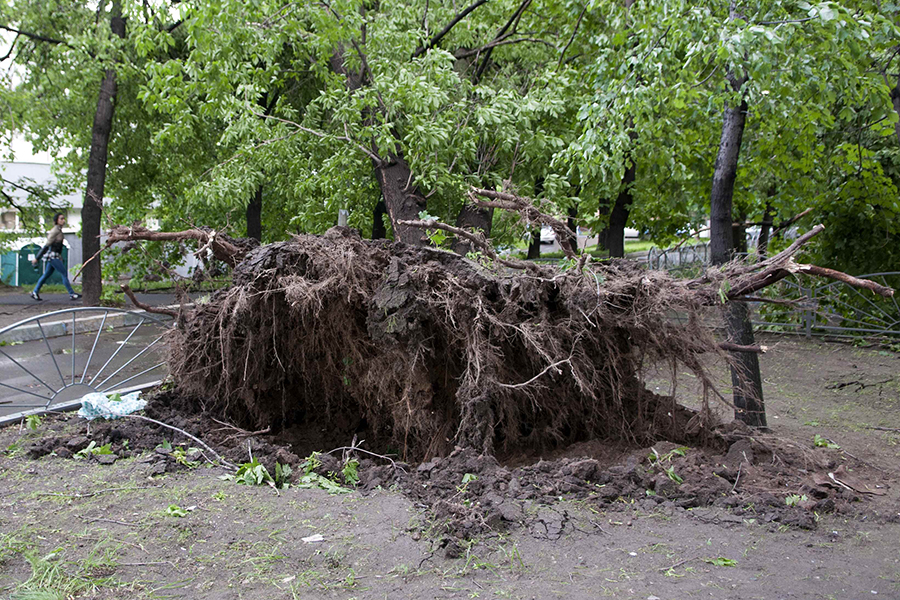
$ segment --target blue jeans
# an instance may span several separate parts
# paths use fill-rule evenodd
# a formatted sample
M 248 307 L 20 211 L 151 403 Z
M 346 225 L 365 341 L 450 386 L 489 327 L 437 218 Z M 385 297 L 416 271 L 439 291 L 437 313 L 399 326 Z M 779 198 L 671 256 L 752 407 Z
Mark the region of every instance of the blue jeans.
M 54 269 L 60 273 L 64 285 L 70 295 L 76 294 L 71 286 L 67 275 L 67 271 L 61 260 L 58 258 L 52 258 L 47 261 L 45 271 L 37 283 L 33 291 L 34 294 L 38 294 L 40 289 L 46 281 L 52 274 Z

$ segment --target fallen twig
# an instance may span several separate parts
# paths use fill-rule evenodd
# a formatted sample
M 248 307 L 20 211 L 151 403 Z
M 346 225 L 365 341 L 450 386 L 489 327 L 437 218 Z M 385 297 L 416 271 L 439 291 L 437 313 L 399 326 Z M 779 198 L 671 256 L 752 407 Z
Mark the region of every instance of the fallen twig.
M 663 572 L 671 570 L 676 568 L 688 562 L 698 559 L 700 557 L 695 555 L 695 556 L 690 557 L 677 562 L 669 566 L 659 568 L 659 571 L 663 571 Z
M 342 446 L 344 447 L 339 447 L 323 453 L 323 454 L 328 455 L 332 454 L 336 452 L 348 450 L 361 452 L 368 455 L 388 461 L 392 466 L 394 468 L 399 470 L 404 473 L 408 472 L 390 457 L 365 450 L 356 446 Z
M 743 462 L 742 460 L 739 464 L 739 468 L 737 473 L 736 478 L 731 491 L 734 493 L 736 492 L 736 487 L 738 484 L 741 475 Z M 746 454 L 745 457 L 746 459 Z
M 867 429 L 871 429 L 875 430 L 891 432 L 900 433 L 900 428 L 891 428 L 875 426 L 866 426 Z
M 718 347 L 726 351 L 754 353 L 767 353 L 768 347 L 764 345 L 742 345 L 725 341 L 719 343 Z
M 155 486 L 131 486 L 129 487 L 123 487 L 109 488 L 84 494 L 80 493 L 67 493 L 45 492 L 40 492 L 35 495 L 42 496 L 68 497 L 75 498 L 88 498 L 107 493 L 122 491 L 130 491 L 147 489 L 151 489 Z
M 81 516 L 80 518 L 84 520 L 89 523 L 96 522 L 104 522 L 122 525 L 127 526 L 140 526 L 136 523 L 132 523 L 110 519 L 102 518 L 93 518 Z
M 147 421 L 180 433 L 193 440 L 199 444 L 208 451 L 223 465 L 236 470 L 237 466 L 225 460 L 209 446 L 197 437 L 181 429 L 154 419 L 140 415 L 130 414 L 132 415 L 125 415 L 126 418 L 135 418 Z M 209 462 L 214 463 L 214 461 L 207 459 Z

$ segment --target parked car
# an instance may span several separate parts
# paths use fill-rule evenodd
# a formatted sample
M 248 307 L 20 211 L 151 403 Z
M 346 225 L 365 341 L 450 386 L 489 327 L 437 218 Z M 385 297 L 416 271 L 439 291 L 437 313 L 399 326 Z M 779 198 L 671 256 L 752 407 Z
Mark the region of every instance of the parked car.
M 553 244 L 555 240 L 555 234 L 551 226 L 545 225 L 541 227 L 540 238 L 540 244 Z

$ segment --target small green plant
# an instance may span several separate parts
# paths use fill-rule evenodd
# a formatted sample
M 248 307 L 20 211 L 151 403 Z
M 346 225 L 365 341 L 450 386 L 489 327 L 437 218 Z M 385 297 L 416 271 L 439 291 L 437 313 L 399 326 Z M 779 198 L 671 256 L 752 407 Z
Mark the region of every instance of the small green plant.
M 670 466 L 665 469 L 665 473 L 668 478 L 674 482 L 679 485 L 683 483 L 683 478 L 676 473 L 675 472 L 674 466 Z
M 795 494 L 789 494 L 785 499 L 786 505 L 791 507 L 798 506 L 801 502 L 805 502 L 809 500 L 808 496 L 805 494 L 801 495 Z
M 675 472 L 675 468 L 670 462 L 676 457 L 685 457 L 688 447 L 679 447 L 674 449 L 661 456 L 654 447 L 648 457 L 651 466 L 657 468 L 676 484 L 681 485 L 684 481 L 682 477 Z
M 224 480 L 232 480 L 239 484 L 246 485 L 268 485 L 275 489 L 282 489 L 289 486 L 289 478 L 292 472 L 291 468 L 287 465 L 282 465 L 276 462 L 274 478 L 263 465 L 254 458 L 252 461 L 242 464 L 234 475 L 227 475 L 219 477 Z
M 173 450 L 173 445 L 168 440 L 164 439 L 163 439 L 162 443 L 161 443 L 156 447 L 165 450 L 169 450 L 169 451 Z
M 736 560 L 722 557 L 717 557 L 713 558 L 705 558 L 704 562 L 720 567 L 734 567 L 738 564 Z
M 731 289 L 730 281 L 724 279 L 718 291 L 719 297 L 722 304 L 727 303 L 728 298 L 727 294 Z
M 97 446 L 95 441 L 91 441 L 88 446 L 74 454 L 72 458 L 81 459 L 85 459 L 92 455 L 108 455 L 113 454 L 110 443 L 101 446 Z
M 342 471 L 342 475 L 345 482 L 350 485 L 356 486 L 359 482 L 359 476 L 358 471 L 359 465 L 359 461 L 355 459 L 349 459 L 343 466 Z
M 434 246 L 440 248 L 449 237 L 447 233 L 439 229 L 426 229 L 426 236 Z M 431 215 L 426 211 L 421 211 L 419 214 L 419 219 L 423 221 L 439 221 L 439 219 Z
M 172 455 L 176 462 L 190 469 L 196 468 L 201 464 L 200 461 L 192 460 L 188 459 L 188 455 L 197 451 L 197 448 L 190 448 L 186 450 L 183 446 L 177 446 L 172 448 Z
M 33 414 L 26 416 L 25 420 L 26 428 L 32 431 L 36 431 L 42 423 L 43 419 L 40 415 Z
M 113 393 L 113 394 L 108 395 L 108 399 L 113 402 L 121 402 L 122 400 L 121 394 L 117 393 Z
M 176 504 L 170 504 L 165 511 L 166 515 L 177 518 L 183 518 L 187 516 L 188 512 Z
M 819 448 L 840 449 L 839 445 L 834 443 L 828 439 L 823 437 L 815 433 L 813 442 L 814 446 Z

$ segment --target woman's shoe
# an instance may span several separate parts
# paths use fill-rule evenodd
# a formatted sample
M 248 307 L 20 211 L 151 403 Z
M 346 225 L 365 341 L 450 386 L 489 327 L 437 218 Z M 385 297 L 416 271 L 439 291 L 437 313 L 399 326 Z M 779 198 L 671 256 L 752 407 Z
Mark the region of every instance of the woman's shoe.
M 32 291 L 30 294 L 31 297 L 36 301 L 42 301 L 42 299 L 36 292 Z
M 77 300 L 83 297 L 81 296 L 83 295 L 76 293 L 72 293 L 74 294 L 70 294 L 70 299 L 73 300 Z

